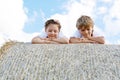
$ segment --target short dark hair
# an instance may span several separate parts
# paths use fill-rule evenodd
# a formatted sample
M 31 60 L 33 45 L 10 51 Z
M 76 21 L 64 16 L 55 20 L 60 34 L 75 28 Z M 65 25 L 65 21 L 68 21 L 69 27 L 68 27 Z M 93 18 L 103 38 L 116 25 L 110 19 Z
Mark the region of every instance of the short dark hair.
M 50 19 L 46 21 L 45 24 L 45 29 L 47 29 L 47 27 L 51 24 L 57 24 L 60 31 L 61 27 L 61 26 L 58 20 Z

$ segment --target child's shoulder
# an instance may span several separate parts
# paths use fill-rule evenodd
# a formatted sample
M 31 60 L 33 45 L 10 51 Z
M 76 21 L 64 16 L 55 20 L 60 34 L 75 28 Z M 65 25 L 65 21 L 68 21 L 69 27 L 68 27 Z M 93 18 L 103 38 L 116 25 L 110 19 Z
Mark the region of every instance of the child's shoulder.
M 95 37 L 99 36 L 103 36 L 105 35 L 101 32 L 96 30 L 94 30 L 93 35 Z
M 58 38 L 68 38 L 61 30 L 58 35 Z
M 78 30 L 77 31 L 76 29 L 70 37 L 80 37 L 81 35 Z
M 42 38 L 46 38 L 47 36 L 46 32 L 43 30 L 42 30 L 38 36 Z

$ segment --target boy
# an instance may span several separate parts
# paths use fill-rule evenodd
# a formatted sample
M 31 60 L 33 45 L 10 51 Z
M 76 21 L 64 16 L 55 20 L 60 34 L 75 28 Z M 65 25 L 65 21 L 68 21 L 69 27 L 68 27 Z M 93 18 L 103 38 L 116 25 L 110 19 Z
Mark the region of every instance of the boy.
M 44 32 L 39 36 L 33 38 L 32 41 L 33 44 L 68 44 L 69 42 L 69 40 L 64 36 L 60 34 L 61 25 L 60 24 L 58 21 L 59 20 L 49 19 L 51 20 L 47 20 L 45 23 L 45 32 Z
M 99 36 L 95 35 L 93 28 L 94 27 L 94 23 L 92 19 L 88 16 L 81 16 L 77 21 L 76 26 L 78 30 L 75 34 L 75 35 L 70 38 L 70 43 L 93 43 L 104 44 L 105 42 L 104 37 L 103 36 Z

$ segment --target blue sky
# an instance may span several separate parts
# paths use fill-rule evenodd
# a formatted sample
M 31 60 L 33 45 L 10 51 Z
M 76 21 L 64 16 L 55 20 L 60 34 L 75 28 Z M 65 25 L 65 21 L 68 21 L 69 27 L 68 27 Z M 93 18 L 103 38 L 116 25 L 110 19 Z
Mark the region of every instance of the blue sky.
M 106 42 L 108 44 L 120 44 L 120 4 L 120 0 L 4 0 L 0 1 L 0 12 L 1 10 L 0 19 L 0 45 L 9 40 L 9 39 L 14 40 L 25 42 L 30 42 L 33 37 L 39 34 L 42 29 L 43 29 L 45 21 L 50 18 L 57 19 L 59 20 L 62 26 L 62 29 L 61 29 L 66 36 L 70 36 L 75 30 L 76 29 L 75 24 L 76 26 L 76 20 L 82 15 L 87 15 L 91 17 L 94 21 L 95 25 L 94 27 L 97 32 L 105 36 Z
M 31 23 L 29 23 L 29 22 L 25 24 L 24 31 L 30 33 L 37 31 L 41 31 L 39 30 L 43 27 L 45 20 L 44 21 L 43 16 L 44 18 L 48 18 L 52 15 L 56 13 L 60 13 L 60 15 L 63 11 L 61 10 L 63 10 L 61 6 L 65 4 L 67 0 L 66 1 L 64 0 L 51 0 L 53 1 L 45 0 L 41 0 L 43 1 L 37 0 L 33 0 L 35 1 L 31 0 L 27 1 L 28 0 L 24 0 L 24 5 L 28 10 L 29 12 L 27 14 L 29 18 L 34 18 L 35 17 L 35 21 Z M 34 16 L 36 15 L 36 17 Z

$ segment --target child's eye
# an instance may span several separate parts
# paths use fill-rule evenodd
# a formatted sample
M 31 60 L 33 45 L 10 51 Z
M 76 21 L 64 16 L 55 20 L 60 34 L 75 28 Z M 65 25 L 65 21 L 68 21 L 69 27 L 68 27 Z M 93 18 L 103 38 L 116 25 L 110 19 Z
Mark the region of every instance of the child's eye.
M 82 30 L 80 31 L 84 31 L 86 30 Z
M 89 31 L 91 29 L 86 29 Z
M 52 30 L 49 30 L 49 32 L 52 32 Z
M 53 31 L 56 33 L 58 31 Z

